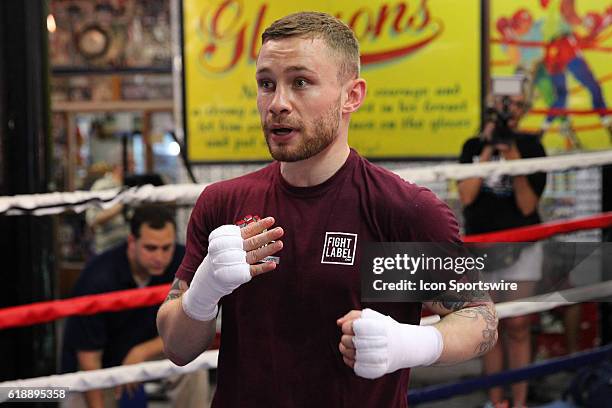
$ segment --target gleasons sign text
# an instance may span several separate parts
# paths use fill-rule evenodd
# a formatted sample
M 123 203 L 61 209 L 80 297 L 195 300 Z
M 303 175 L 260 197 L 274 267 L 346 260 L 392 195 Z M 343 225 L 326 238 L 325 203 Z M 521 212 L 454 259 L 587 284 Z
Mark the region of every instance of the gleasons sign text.
M 353 6 L 354 10 L 330 11 L 350 26 L 360 42 L 362 53 L 361 61 L 364 66 L 375 63 L 386 63 L 406 57 L 435 40 L 443 32 L 443 25 L 441 21 L 432 17 L 427 0 L 407 0 L 407 1 L 383 3 L 373 6 Z M 197 30 L 203 45 L 198 50 L 199 65 L 208 73 L 225 73 L 230 71 L 242 62 L 250 63 L 255 61 L 260 47 L 261 34 L 267 25 L 280 16 L 271 16 L 271 5 L 263 1 L 253 13 L 247 13 L 244 0 L 211 1 L 199 16 Z

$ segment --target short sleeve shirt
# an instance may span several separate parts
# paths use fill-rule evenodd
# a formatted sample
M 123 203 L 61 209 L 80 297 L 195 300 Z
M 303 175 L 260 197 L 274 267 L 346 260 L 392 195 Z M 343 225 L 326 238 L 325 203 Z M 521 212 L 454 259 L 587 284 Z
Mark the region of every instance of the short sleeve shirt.
M 512 183 L 512 177 L 507 175 L 497 177 L 488 177 L 484 179 L 480 192 L 474 201 L 464 208 L 465 228 L 466 234 L 477 234 L 536 224 L 542 222 L 537 210 L 527 216 L 523 215 L 517 205 Z M 544 149 L 536 136 L 525 134 L 519 134 L 516 141 L 518 149 L 522 158 L 533 158 L 546 156 Z M 460 158 L 460 163 L 472 163 L 477 161 L 485 145 L 483 141 L 478 138 L 472 138 L 465 141 Z M 527 176 L 529 184 L 538 197 L 542 195 L 546 184 L 546 173 L 538 172 Z M 500 154 L 493 154 L 492 161 L 501 160 Z
M 383 303 L 367 304 L 361 302 L 359 269 L 361 249 L 366 242 L 412 241 L 459 242 L 457 222 L 451 210 L 429 190 L 403 180 L 392 173 L 370 163 L 352 150 L 345 164 L 327 181 L 314 187 L 296 187 L 287 183 L 280 174 L 280 164 L 275 162 L 259 171 L 235 179 L 214 184 L 204 189 L 192 213 L 188 228 L 186 255 L 176 275 L 189 283 L 207 251 L 209 232 L 224 224 L 243 224 L 253 219 L 273 216 L 284 231 L 283 248 L 278 254 L 281 262 L 274 271 L 256 277 L 222 299 L 222 322 L 217 389 L 213 403 L 214 407 L 251 407 L 272 406 L 295 407 L 405 407 L 409 370 L 399 370 L 376 380 L 367 380 L 359 377 L 343 363 L 338 347 L 341 334 L 335 321 L 351 310 L 370 307 L 403 323 L 419 323 L 421 307 L 419 303 Z

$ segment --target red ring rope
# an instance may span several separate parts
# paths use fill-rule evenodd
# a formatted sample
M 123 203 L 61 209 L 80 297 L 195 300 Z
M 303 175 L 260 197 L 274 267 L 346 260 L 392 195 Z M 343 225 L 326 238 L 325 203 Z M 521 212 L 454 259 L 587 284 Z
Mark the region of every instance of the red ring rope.
M 576 109 L 554 108 L 547 109 L 532 109 L 528 112 L 531 114 L 546 115 L 571 115 L 576 116 L 583 115 L 583 116 L 596 114 L 603 115 L 608 115 L 612 114 L 612 109 L 607 108 L 589 109 Z
M 560 221 L 552 222 L 488 233 L 471 235 L 462 237 L 464 242 L 523 242 L 536 241 L 548 238 L 555 235 L 583 230 L 601 228 L 606 228 L 612 226 L 612 212 L 607 212 L 596 215 L 565 221 Z
M 102 312 L 117 311 L 133 308 L 157 305 L 163 302 L 169 290 L 170 284 L 165 284 L 145 288 L 116 291 L 102 294 L 83 296 L 67 299 L 42 302 L 0 309 L 0 330 L 5 328 L 16 327 L 48 322 L 73 315 L 89 315 Z

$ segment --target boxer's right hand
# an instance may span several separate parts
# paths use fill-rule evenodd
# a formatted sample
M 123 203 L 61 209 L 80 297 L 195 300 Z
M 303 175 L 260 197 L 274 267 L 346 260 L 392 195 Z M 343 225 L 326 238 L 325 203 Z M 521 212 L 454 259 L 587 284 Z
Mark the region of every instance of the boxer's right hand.
M 216 317 L 218 310 L 217 304 L 222 297 L 231 293 L 239 286 L 249 281 L 253 276 L 273 270 L 277 265 L 273 262 L 257 263 L 262 259 L 275 253 L 282 249 L 282 241 L 277 241 L 283 234 L 283 229 L 279 227 L 263 232 L 274 224 L 274 219 L 269 217 L 254 223 L 242 229 L 234 225 L 223 225 L 212 231 L 209 237 L 208 253 L 198 268 L 188 289 L 183 295 L 182 304 L 184 312 L 193 319 L 203 321 L 210 321 Z

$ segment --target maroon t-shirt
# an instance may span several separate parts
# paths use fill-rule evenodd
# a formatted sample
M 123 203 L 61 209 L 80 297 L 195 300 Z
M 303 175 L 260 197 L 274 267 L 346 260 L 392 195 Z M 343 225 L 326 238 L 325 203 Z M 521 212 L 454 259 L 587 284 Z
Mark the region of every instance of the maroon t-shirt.
M 275 162 L 256 172 L 234 179 L 213 184 L 204 190 L 193 209 L 187 232 L 186 254 L 176 276 L 189 283 L 207 251 L 207 238 L 211 231 L 223 224 L 240 224 L 252 217 L 273 216 L 284 230 L 283 249 L 275 255 L 280 257 L 280 263 L 274 271 L 256 277 L 222 299 L 222 324 L 217 387 L 212 407 L 405 407 L 410 370 L 399 370 L 376 380 L 362 379 L 345 365 L 338 349 L 341 333 L 335 320 L 352 310 L 370 307 L 401 322 L 415 324 L 419 322 L 421 307 L 420 303 L 382 303 L 366 304 L 361 302 L 359 269 L 361 248 L 366 242 L 399 241 L 459 242 L 458 225 L 452 211 L 429 190 L 407 182 L 390 172 L 367 161 L 352 150 L 347 161 L 336 174 L 322 184 L 312 187 L 293 187 L 281 177 L 279 163 Z

